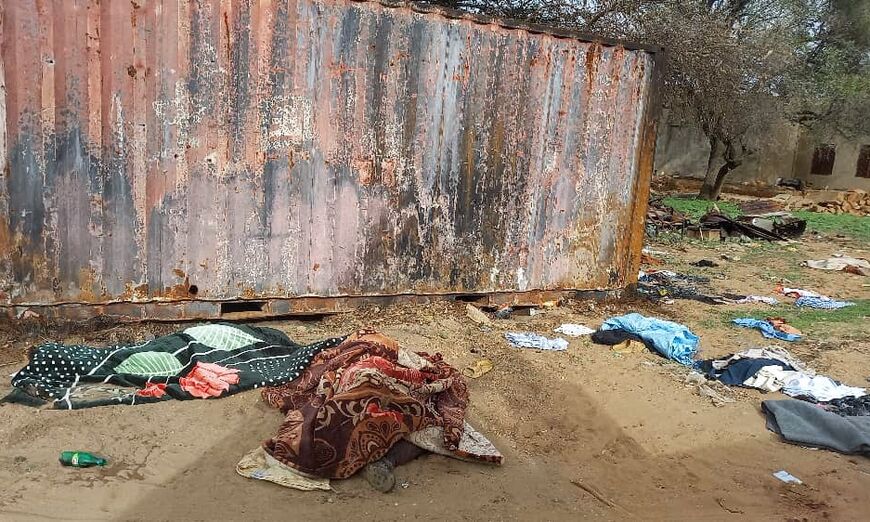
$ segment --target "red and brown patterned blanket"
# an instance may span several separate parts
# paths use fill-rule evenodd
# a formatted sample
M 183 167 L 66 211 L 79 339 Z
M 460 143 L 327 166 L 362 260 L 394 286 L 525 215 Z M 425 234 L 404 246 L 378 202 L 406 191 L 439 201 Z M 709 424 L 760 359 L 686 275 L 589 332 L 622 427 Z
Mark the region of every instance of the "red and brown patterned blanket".
M 395 341 L 373 331 L 360 331 L 337 346 L 320 352 L 298 378 L 285 385 L 263 389 L 264 400 L 287 415 L 276 436 L 264 443 L 265 450 L 278 461 L 305 473 L 332 478 L 348 478 L 368 463 L 380 459 L 400 439 L 429 428 L 434 428 L 443 433 L 443 447 L 461 457 L 474 457 L 474 452 L 465 451 L 464 416 L 468 401 L 466 385 L 461 373 L 442 360 L 440 354 L 431 355 L 400 350 Z M 501 455 L 483 459 L 499 462 Z

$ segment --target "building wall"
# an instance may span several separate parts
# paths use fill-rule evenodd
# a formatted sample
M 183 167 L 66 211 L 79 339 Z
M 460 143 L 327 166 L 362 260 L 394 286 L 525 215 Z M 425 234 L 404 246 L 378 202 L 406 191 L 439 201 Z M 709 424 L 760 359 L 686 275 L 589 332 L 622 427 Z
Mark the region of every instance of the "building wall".
M 745 159 L 742 165 L 729 174 L 728 183 L 750 183 L 755 182 L 773 185 L 779 177 L 802 179 L 814 188 L 827 188 L 840 190 L 859 189 L 870 190 L 870 178 L 855 177 L 860 146 L 870 144 L 870 137 L 851 139 L 840 136 L 818 138 L 801 131 L 797 126 L 784 123 L 774 127 L 765 139 L 759 151 Z M 706 137 L 700 129 L 689 126 L 668 125 L 664 121 L 659 127 L 656 150 L 656 172 L 700 179 L 704 178 L 710 147 Z M 823 143 L 834 144 L 836 151 L 832 174 L 828 176 L 810 175 L 813 155 L 816 146 Z
M 870 145 L 870 137 L 866 136 L 855 139 L 847 139 L 840 137 L 819 138 L 808 134 L 804 134 L 799 137 L 794 164 L 794 177 L 805 181 L 815 188 L 846 189 L 861 189 L 870 191 L 870 178 L 856 177 L 856 169 L 861 145 Z M 813 156 L 816 146 L 821 144 L 833 144 L 835 148 L 835 158 L 831 175 L 811 175 L 811 168 Z
M 656 173 L 703 179 L 705 175 L 710 149 L 709 142 L 703 132 L 697 127 L 665 124 L 666 118 L 659 127 L 656 150 Z M 727 179 L 728 183 L 745 183 L 756 182 L 766 184 L 775 184 L 777 177 L 790 178 L 794 158 L 797 130 L 793 127 L 786 125 L 776 127 L 767 137 L 759 152 L 745 157 L 742 164 L 729 174 Z

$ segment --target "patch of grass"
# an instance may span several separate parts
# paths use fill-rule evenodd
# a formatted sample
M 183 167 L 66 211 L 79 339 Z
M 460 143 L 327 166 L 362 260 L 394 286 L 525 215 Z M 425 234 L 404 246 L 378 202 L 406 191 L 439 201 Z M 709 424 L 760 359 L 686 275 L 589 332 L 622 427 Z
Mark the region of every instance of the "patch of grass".
M 797 211 L 793 213 L 799 217 L 807 220 L 807 228 L 821 233 L 832 234 L 842 234 L 864 242 L 870 242 L 870 217 L 855 216 L 850 214 L 833 214 L 819 213 L 807 211 Z
M 714 204 L 718 207 L 721 212 L 731 217 L 735 217 L 741 213 L 737 205 L 733 203 L 725 201 L 719 201 L 715 202 L 694 198 L 688 198 L 682 197 L 670 196 L 663 199 L 663 203 L 686 215 L 693 220 L 697 220 L 702 216 L 711 210 Z
M 768 317 L 782 317 L 789 324 L 800 330 L 805 334 L 817 333 L 822 334 L 829 330 L 828 325 L 853 323 L 857 329 L 866 329 L 868 324 L 867 320 L 870 316 L 870 299 L 854 300 L 855 305 L 837 310 L 826 310 L 807 308 L 800 308 L 790 304 L 781 304 L 775 307 L 757 308 L 746 310 L 729 310 L 722 316 L 724 321 L 730 324 L 731 320 L 738 318 L 747 317 L 758 319 L 764 319 Z

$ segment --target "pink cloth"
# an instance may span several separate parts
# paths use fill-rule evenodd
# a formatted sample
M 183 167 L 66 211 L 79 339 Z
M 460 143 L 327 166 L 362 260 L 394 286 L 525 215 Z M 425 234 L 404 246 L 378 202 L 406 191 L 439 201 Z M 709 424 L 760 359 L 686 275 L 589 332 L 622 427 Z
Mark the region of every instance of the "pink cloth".
M 239 382 L 238 369 L 232 369 L 210 363 L 198 362 L 187 376 L 179 379 L 179 383 L 182 388 L 193 396 L 200 398 L 217 397 L 229 389 L 229 384 L 236 384 Z
M 164 383 L 148 383 L 144 388 L 137 391 L 136 394 L 138 396 L 145 397 L 149 397 L 160 398 L 164 396 L 166 392 L 165 391 L 167 385 Z

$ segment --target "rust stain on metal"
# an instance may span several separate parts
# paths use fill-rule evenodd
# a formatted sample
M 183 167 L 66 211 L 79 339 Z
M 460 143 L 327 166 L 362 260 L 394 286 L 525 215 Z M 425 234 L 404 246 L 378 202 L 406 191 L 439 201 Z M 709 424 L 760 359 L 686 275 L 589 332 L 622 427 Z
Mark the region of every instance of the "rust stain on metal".
M 251 1 L 173 0 L 129 2 L 6 0 L 0 10 L 0 305 L 174 301 L 252 299 L 324 299 L 359 296 L 543 291 L 622 288 L 636 278 L 655 132 L 658 50 L 508 21 L 501 21 L 414 4 L 312 0 Z M 178 313 L 208 315 L 214 309 L 184 304 Z

